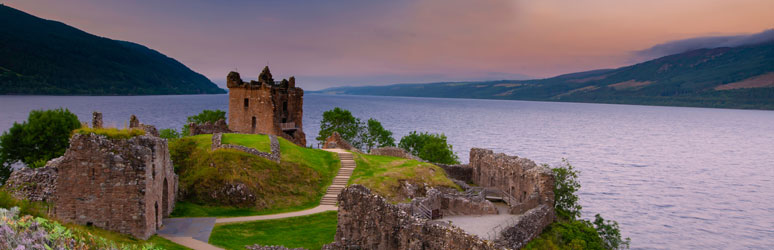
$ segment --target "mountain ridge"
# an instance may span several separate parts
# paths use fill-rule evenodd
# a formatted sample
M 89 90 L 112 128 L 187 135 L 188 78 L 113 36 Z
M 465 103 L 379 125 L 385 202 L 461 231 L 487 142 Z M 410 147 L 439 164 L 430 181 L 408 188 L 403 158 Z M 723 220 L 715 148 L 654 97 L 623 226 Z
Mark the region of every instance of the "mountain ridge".
M 140 44 L 97 36 L 58 21 L 43 19 L 5 5 L 0 4 L 0 94 L 83 95 L 152 95 L 175 94 L 218 94 L 226 92 L 204 76 L 193 71 L 178 61 L 150 48 Z
M 774 109 L 774 77 L 765 77 L 774 71 L 774 40 L 761 43 L 732 47 L 693 50 L 614 69 L 605 69 L 565 74 L 545 79 L 465 82 L 452 83 L 448 82 L 417 84 L 402 84 L 379 86 L 340 87 L 321 90 L 314 93 L 363 95 L 463 98 L 550 101 L 678 106 L 755 109 Z M 744 81 L 749 81 L 744 84 L 728 85 Z

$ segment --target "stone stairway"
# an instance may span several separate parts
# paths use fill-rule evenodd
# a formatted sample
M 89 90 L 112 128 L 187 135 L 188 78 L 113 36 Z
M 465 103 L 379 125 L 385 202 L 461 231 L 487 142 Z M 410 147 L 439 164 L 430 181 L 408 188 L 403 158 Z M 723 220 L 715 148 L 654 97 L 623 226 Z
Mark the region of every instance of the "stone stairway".
M 336 205 L 338 196 L 345 187 L 356 166 L 352 153 L 347 152 L 343 150 L 329 150 L 327 151 L 337 152 L 341 163 L 341 167 L 336 177 L 334 177 L 332 184 L 328 188 L 325 194 L 321 200 L 320 205 Z

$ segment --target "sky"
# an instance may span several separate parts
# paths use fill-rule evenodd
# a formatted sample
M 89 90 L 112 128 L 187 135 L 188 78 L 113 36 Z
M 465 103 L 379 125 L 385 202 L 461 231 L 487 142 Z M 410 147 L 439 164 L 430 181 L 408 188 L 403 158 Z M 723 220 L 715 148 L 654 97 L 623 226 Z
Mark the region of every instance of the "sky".
M 706 37 L 735 36 L 757 33 L 774 28 L 774 0 L 764 0 L 398 0 L 376 1 L 352 0 L 275 0 L 259 1 L 237 0 L 135 0 L 0 0 L 4 4 L 42 18 L 60 21 L 95 35 L 140 43 L 176 59 L 224 87 L 227 73 L 236 69 L 244 79 L 255 79 L 264 65 L 269 65 L 275 78 L 296 77 L 298 86 L 308 90 L 317 90 L 328 87 L 430 82 L 540 78 L 581 71 L 623 66 L 653 58 L 686 44 L 685 40 L 700 40 Z

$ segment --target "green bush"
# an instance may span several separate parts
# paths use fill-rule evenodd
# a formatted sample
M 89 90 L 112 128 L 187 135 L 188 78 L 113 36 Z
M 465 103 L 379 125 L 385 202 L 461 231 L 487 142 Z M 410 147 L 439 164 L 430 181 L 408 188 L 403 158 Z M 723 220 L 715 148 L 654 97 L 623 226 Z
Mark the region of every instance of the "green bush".
M 190 135 L 189 128 L 190 123 L 202 124 L 207 122 L 214 123 L 221 119 L 226 120 L 226 112 L 222 110 L 204 110 L 196 115 L 187 117 L 187 122 L 184 126 L 182 131 L 182 135 Z
M 177 131 L 174 129 L 170 129 L 161 129 L 159 132 L 159 134 L 161 138 L 170 139 L 176 139 L 181 137 L 181 134 Z
M 452 145 L 447 143 L 447 137 L 443 134 L 431 134 L 426 132 L 418 133 L 414 131 L 400 139 L 398 146 L 401 148 L 420 158 L 431 162 L 445 164 L 459 164 L 459 157 L 453 152 Z
M 582 206 L 577 203 L 579 199 L 576 193 L 582 187 L 578 181 L 579 171 L 574 168 L 567 159 L 563 159 L 561 165 L 551 169 L 555 177 L 554 187 L 555 199 L 555 210 L 559 220 L 546 228 L 540 236 L 529 243 L 524 249 L 629 249 L 630 238 L 622 238 L 618 224 L 614 221 L 605 221 L 598 213 L 593 223 L 584 219 L 580 219 Z
M 21 161 L 31 167 L 38 167 L 44 165 L 46 161 L 56 157 L 61 156 L 69 145 L 69 139 L 73 130 L 82 127 L 76 115 L 65 109 L 56 109 L 54 110 L 34 110 L 30 112 L 27 121 L 20 124 L 15 122 L 8 132 L 4 132 L 0 138 L 0 167 L 2 175 L 0 175 L 0 182 L 4 182 L 10 173 L 8 170 L 11 164 Z
M 369 151 L 375 147 L 395 146 L 395 140 L 392 136 L 392 132 L 384 128 L 380 122 L 372 118 L 364 124 L 360 119 L 353 116 L 350 111 L 337 107 L 332 110 L 325 111 L 321 122 L 320 131 L 316 139 L 322 143 L 334 132 L 338 132 L 344 140 L 348 142 L 354 147 L 365 151 Z

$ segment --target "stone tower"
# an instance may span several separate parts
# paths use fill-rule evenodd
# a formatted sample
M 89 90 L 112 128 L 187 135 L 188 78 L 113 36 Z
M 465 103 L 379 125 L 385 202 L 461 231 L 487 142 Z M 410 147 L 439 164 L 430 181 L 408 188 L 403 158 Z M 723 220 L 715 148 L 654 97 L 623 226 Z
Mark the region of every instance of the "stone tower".
M 243 82 L 238 72 L 230 72 L 227 77 L 227 86 L 229 90 L 229 129 L 238 133 L 267 134 L 280 136 L 302 146 L 306 145 L 305 135 L 302 130 L 303 102 L 303 89 L 295 87 L 295 79 L 292 75 L 289 79 L 275 82 L 267 65 L 260 74 L 257 81 Z

